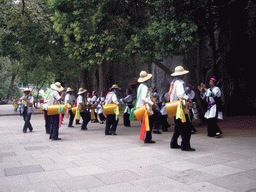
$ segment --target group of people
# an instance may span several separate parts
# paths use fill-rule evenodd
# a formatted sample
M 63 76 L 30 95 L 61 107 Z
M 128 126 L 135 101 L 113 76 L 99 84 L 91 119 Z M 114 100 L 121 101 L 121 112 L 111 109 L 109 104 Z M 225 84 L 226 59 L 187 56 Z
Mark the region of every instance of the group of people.
M 183 102 L 182 109 L 184 109 L 183 117 L 176 115 L 174 119 L 175 126 L 173 135 L 169 146 L 173 149 L 180 149 L 183 151 L 196 151 L 190 145 L 191 134 L 196 131 L 191 122 L 192 118 L 198 116 L 194 100 L 195 94 L 190 84 L 185 84 L 183 76 L 190 72 L 186 70 L 181 66 L 175 67 L 175 72 L 170 75 L 174 78 L 171 83 L 164 86 L 165 93 L 159 96 L 155 87 L 150 90 L 147 83 L 153 75 L 141 70 L 138 80 L 139 85 L 137 89 L 137 94 L 136 103 L 134 109 L 138 109 L 145 106 L 153 110 L 152 114 L 148 117 L 149 127 L 145 134 L 144 143 L 156 143 L 152 139 L 152 132 L 161 134 L 160 129 L 162 126 L 162 131 L 167 131 L 170 126 L 167 120 L 168 115 L 165 103 L 179 101 Z M 104 92 L 100 92 L 100 97 L 97 98 L 97 94 L 94 90 L 91 96 L 85 88 L 80 88 L 77 94 L 78 96 L 76 100 L 72 88 L 67 88 L 65 95 L 63 93 L 64 89 L 58 81 L 52 86 L 45 99 L 45 103 L 43 107 L 45 114 L 45 121 L 46 133 L 50 134 L 50 139 L 55 140 L 60 140 L 59 133 L 60 115 L 47 115 L 47 105 L 65 104 L 68 108 L 69 120 L 68 127 L 73 127 L 73 122 L 76 114 L 71 110 L 75 105 L 83 121 L 81 126 L 81 130 L 87 130 L 88 121 L 99 122 L 97 116 L 100 118 L 100 123 L 106 122 L 105 129 L 105 135 L 117 135 L 116 131 L 119 120 L 119 111 L 120 103 L 125 104 L 124 116 L 124 126 L 130 126 L 130 116 L 133 106 L 132 102 L 133 100 L 130 89 L 126 89 L 126 96 L 121 99 L 117 99 L 117 93 L 121 88 L 114 84 L 104 98 Z M 201 96 L 208 104 L 207 110 L 205 114 L 207 121 L 208 137 L 219 136 L 223 133 L 217 125 L 217 118 L 222 119 L 223 117 L 221 110 L 221 93 L 220 88 L 216 86 L 216 78 L 210 78 L 210 88 L 206 90 L 206 86 L 203 83 L 198 86 Z M 26 134 L 27 127 L 31 132 L 33 129 L 30 123 L 31 114 L 33 110 L 33 98 L 28 88 L 23 91 L 25 95 L 21 98 L 23 102 L 23 115 L 25 123 L 22 131 Z M 114 104 L 119 107 L 115 113 L 104 116 L 103 105 Z M 180 146 L 178 143 L 178 139 L 180 135 L 182 139 Z

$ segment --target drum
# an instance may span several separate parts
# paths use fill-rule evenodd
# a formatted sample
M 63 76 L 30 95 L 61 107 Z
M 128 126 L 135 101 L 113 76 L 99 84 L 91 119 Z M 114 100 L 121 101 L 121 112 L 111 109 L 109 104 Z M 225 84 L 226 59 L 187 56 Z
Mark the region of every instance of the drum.
M 115 114 L 114 110 L 116 109 L 117 105 L 113 103 L 114 104 L 109 104 L 103 105 L 103 111 L 105 115 Z
M 180 101 L 169 102 L 165 104 L 166 106 L 167 113 L 169 117 L 173 117 L 176 116 L 177 109 L 179 104 L 180 104 L 181 101 L 179 100 Z
M 48 105 L 47 111 L 47 115 L 58 115 L 59 114 L 58 111 L 60 106 L 64 107 L 63 108 L 63 112 L 62 112 L 63 114 L 66 110 L 67 106 L 65 105 Z
M 145 113 L 146 109 L 147 106 L 148 112 L 148 116 L 149 116 L 153 115 L 153 111 L 151 107 L 148 106 L 150 105 L 143 105 L 143 106 L 135 110 L 134 111 L 134 115 L 138 121 L 144 120 L 143 119 L 143 117 Z
M 77 107 L 73 107 L 72 109 L 72 113 L 75 114 L 77 109 Z

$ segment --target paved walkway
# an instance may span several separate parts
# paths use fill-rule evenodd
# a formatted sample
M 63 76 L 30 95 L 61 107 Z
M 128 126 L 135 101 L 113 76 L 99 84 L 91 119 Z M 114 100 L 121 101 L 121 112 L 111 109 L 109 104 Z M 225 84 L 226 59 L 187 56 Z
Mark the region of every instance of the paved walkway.
M 173 129 L 160 135 L 153 134 L 153 139 L 157 142 L 153 144 L 145 144 L 139 140 L 140 123 L 136 121 L 132 122 L 132 127 L 125 129 L 121 119 L 117 129 L 117 136 L 104 136 L 104 124 L 89 124 L 87 131 L 81 131 L 78 125 L 73 128 L 67 128 L 67 119 L 64 119 L 64 123 L 60 129 L 61 142 L 49 140 L 49 135 L 45 134 L 43 114 L 34 114 L 31 121 L 34 131 L 22 134 L 23 121 L 21 116 L 0 116 L 0 192 L 13 191 L 71 192 L 75 191 L 84 192 L 115 192 L 174 191 L 178 192 L 182 191 L 189 192 L 201 191 L 208 192 L 229 192 L 233 191 L 237 192 L 256 191 L 256 155 L 255 151 L 256 143 L 256 116 L 248 117 L 227 118 L 219 124 L 224 133 L 223 138 L 207 138 L 205 126 L 197 127 L 198 132 L 192 136 L 191 144 L 197 152 L 186 152 L 176 149 L 170 149 L 169 144 Z

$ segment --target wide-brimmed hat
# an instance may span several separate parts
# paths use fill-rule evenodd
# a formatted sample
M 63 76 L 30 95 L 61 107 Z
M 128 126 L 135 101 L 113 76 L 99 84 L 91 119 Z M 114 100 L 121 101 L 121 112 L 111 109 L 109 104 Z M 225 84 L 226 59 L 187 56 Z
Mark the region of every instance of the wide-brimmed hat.
M 183 70 L 185 69 L 181 66 L 177 66 L 175 69 L 175 72 L 170 75 L 173 76 L 177 76 L 184 75 L 190 72 L 186 70 Z
M 145 71 L 141 71 L 140 74 L 140 76 L 138 80 L 139 83 L 144 82 L 148 80 L 152 77 L 152 74 L 149 74 Z
M 60 82 L 55 82 L 57 83 L 51 84 L 51 88 L 55 90 L 60 92 L 64 90 L 64 88 L 62 87 Z
M 68 87 L 66 92 L 70 92 L 75 91 L 69 87 Z
M 22 92 L 22 93 L 27 92 L 33 93 L 32 92 L 32 90 L 28 88 L 24 88 Z
M 111 88 L 108 90 L 116 89 L 120 90 L 122 88 L 119 88 L 117 84 L 113 84 Z
M 86 92 L 88 90 L 81 88 L 80 88 L 78 93 L 76 94 L 82 94 Z

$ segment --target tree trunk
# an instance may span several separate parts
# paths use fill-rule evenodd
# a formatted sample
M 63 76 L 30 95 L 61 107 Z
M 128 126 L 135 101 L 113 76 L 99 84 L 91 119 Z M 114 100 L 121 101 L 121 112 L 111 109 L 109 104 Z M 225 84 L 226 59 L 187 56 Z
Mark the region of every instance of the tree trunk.
M 18 74 L 12 74 L 12 76 L 9 88 L 7 95 L 7 99 L 10 100 L 11 98 L 11 97 L 13 90 L 14 82 L 17 75 Z
M 106 67 L 107 65 L 105 60 L 100 64 L 99 65 L 99 92 L 108 90 L 107 84 L 106 73 L 106 69 L 107 71 Z
M 170 75 L 171 73 L 172 75 L 172 71 L 167 67 L 165 65 L 158 61 L 154 61 L 155 65 L 156 65 L 160 68 L 166 73 Z

